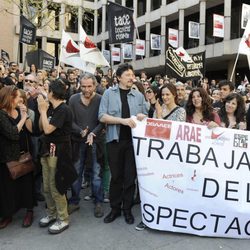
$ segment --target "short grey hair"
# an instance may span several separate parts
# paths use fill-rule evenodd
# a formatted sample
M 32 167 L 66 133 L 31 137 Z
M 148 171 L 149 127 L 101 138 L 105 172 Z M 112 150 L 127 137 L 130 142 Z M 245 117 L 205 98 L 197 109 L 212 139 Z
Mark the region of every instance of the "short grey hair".
M 82 80 L 85 79 L 92 79 L 93 82 L 96 87 L 98 84 L 96 77 L 92 74 L 88 72 L 86 72 L 80 76 L 80 84 Z

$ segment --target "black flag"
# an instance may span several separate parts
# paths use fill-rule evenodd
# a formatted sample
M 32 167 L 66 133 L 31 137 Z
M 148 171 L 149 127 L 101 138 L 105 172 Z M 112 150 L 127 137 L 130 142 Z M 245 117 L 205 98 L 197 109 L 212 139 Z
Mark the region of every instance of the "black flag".
M 33 24 L 27 19 L 22 15 L 20 17 L 20 32 L 19 41 L 22 43 L 28 44 L 30 45 L 35 44 L 36 40 L 36 26 Z
M 205 64 L 205 52 L 198 53 L 196 54 L 190 55 L 192 62 L 188 62 L 183 60 L 176 52 L 172 47 L 169 47 L 167 51 L 166 52 L 166 74 L 170 76 L 171 77 L 177 78 L 178 80 L 183 81 L 199 79 L 204 76 Z
M 111 44 L 124 43 L 132 42 L 134 38 L 134 28 L 133 13 L 133 9 L 128 8 L 112 2 L 108 2 L 107 10 L 108 16 L 108 22 L 109 40 L 110 45 Z
M 6 50 L 1 49 L 1 58 L 3 61 L 5 67 L 7 67 L 9 64 L 10 59 L 9 56 L 8 52 L 4 51 Z
M 35 64 L 36 68 L 40 69 L 49 70 L 53 68 L 54 68 L 55 64 L 55 57 L 40 49 L 37 49 L 39 50 L 28 52 L 26 54 L 27 62 L 30 67 L 31 64 Z

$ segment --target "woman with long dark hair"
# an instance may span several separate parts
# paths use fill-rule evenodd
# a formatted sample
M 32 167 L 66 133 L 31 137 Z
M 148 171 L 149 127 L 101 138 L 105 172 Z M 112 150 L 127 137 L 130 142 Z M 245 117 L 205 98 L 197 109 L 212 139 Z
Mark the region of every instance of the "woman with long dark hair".
M 204 125 L 207 125 L 209 129 L 210 128 L 220 126 L 220 119 L 218 115 L 213 109 L 212 104 L 212 100 L 204 88 L 200 87 L 192 90 L 190 94 L 186 105 L 187 121 L 187 122 L 192 123 Z
M 32 224 L 33 218 L 33 209 L 35 202 L 34 198 L 33 179 L 33 172 L 29 173 L 14 180 L 10 177 L 10 173 L 6 163 L 12 161 L 18 160 L 22 151 L 27 152 L 31 148 L 29 134 L 25 126 L 30 122 L 27 113 L 27 108 L 22 102 L 21 94 L 17 87 L 13 86 L 6 86 L 0 90 L 0 168 L 0 218 L 2 218 L 0 222 L 0 229 L 5 228 L 12 220 L 12 216 L 21 208 L 26 208 L 27 210 L 23 223 L 23 227 L 28 227 Z
M 219 115 L 221 119 L 221 126 L 223 127 L 235 129 L 240 129 L 245 130 L 246 128 L 245 114 L 246 114 L 245 108 L 245 104 L 244 100 L 240 94 L 236 93 L 230 93 L 224 100 L 223 105 L 219 111 Z
M 159 94 L 159 98 L 155 106 L 155 110 L 154 117 L 160 119 L 170 120 L 177 121 L 185 121 L 186 117 L 186 113 L 185 109 L 177 105 L 177 90 L 175 86 L 171 83 L 166 83 L 168 84 L 164 84 L 160 90 Z

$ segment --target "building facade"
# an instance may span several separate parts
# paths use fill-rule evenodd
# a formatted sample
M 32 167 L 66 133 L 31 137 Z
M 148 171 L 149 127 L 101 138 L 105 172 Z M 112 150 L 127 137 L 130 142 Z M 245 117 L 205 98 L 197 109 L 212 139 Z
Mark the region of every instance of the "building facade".
M 229 78 L 231 74 L 237 54 L 239 43 L 244 31 L 241 28 L 241 9 L 243 3 L 249 4 L 249 0 L 148 0 L 114 0 L 112 1 L 125 6 L 134 9 L 135 22 L 136 26 L 134 38 L 145 40 L 146 46 L 145 45 L 146 52 L 144 57 L 135 57 L 132 63 L 136 71 L 145 70 L 151 75 L 158 73 L 165 74 L 165 54 L 168 44 L 168 28 L 178 29 L 179 35 L 179 46 L 183 47 L 190 53 L 194 53 L 206 51 L 206 77 L 218 79 Z M 78 23 L 81 23 L 86 32 L 98 46 L 101 50 L 105 49 L 109 50 L 113 46 L 119 47 L 121 45 L 110 45 L 108 40 L 107 21 L 108 16 L 107 9 L 107 0 L 95 0 L 91 1 L 75 0 L 54 0 L 54 5 L 47 8 L 48 14 L 40 20 L 36 20 L 38 27 L 42 27 L 37 30 L 37 47 L 42 49 L 59 58 L 60 39 L 63 29 L 70 34 L 77 41 Z M 25 59 L 25 55 L 29 47 L 24 44 L 18 45 L 19 30 L 20 28 L 19 20 L 20 10 L 16 4 L 8 4 L 3 0 L 0 4 L 0 22 L 5 25 L 2 26 L 4 36 L 0 36 L 0 47 L 8 52 L 13 60 L 17 59 L 19 63 L 23 63 Z M 224 38 L 213 37 L 213 14 L 218 14 L 224 16 L 225 27 L 224 34 Z M 246 56 L 242 55 L 239 58 L 236 69 L 235 80 L 240 80 L 245 74 L 249 74 L 249 69 Z M 200 39 L 190 39 L 188 36 L 188 21 L 198 22 L 200 25 Z M 156 51 L 150 49 L 150 33 L 161 35 L 161 51 Z M 42 4 L 46 7 L 46 0 L 42 0 Z

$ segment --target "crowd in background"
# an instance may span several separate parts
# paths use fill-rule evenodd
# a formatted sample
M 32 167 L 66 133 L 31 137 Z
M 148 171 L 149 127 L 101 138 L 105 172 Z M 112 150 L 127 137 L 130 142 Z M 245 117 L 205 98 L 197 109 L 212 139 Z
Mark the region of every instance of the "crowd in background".
M 59 233 L 69 227 L 69 215 L 80 208 L 79 204 L 81 187 L 90 186 L 90 194 L 84 198 L 94 202 L 94 216 L 98 218 L 103 216 L 102 203 L 110 200 L 111 212 L 105 217 L 104 222 L 109 223 L 115 220 L 120 214 L 122 209 L 127 224 L 133 224 L 134 220 L 131 210 L 132 206 L 139 201 L 139 194 L 135 192 L 135 183 L 136 176 L 130 128 L 136 126 L 129 117 L 135 114 L 140 121 L 146 117 L 193 123 L 207 126 L 213 128 L 218 126 L 235 129 L 250 130 L 250 85 L 247 78 L 238 86 L 227 80 L 218 81 L 204 77 L 199 81 L 191 81 L 182 82 L 170 77 L 157 74 L 153 77 L 148 77 L 146 71 L 141 71 L 139 76 L 135 76 L 132 66 L 126 64 L 120 65 L 115 73 L 110 68 L 105 75 L 101 69 L 97 69 L 95 75 L 89 74 L 80 75 L 79 69 L 59 70 L 53 69 L 49 71 L 38 69 L 32 64 L 29 71 L 22 71 L 15 62 L 10 62 L 7 68 L 0 59 L 0 144 L 1 148 L 0 159 L 0 228 L 6 227 L 12 220 L 13 215 L 18 209 L 23 208 L 27 210 L 22 226 L 29 227 L 33 221 L 33 209 L 37 202 L 44 201 L 44 194 L 46 199 L 48 214 L 40 220 L 39 224 L 42 228 L 55 222 L 49 229 L 49 233 Z M 17 160 L 21 151 L 31 151 L 36 168 L 34 172 L 15 180 L 10 179 L 6 163 L 11 160 Z M 57 161 L 52 163 L 51 152 L 51 144 L 56 145 L 58 157 Z M 61 178 L 65 178 L 65 182 L 58 183 L 58 165 L 68 165 L 61 168 Z M 121 175 L 121 169 L 117 170 L 117 165 L 124 165 L 125 172 Z M 146 226 L 141 222 L 135 229 L 143 230 Z M 71 187 L 71 197 L 65 195 Z M 41 144 L 44 150 L 41 154 Z M 120 112 L 117 108 L 121 105 Z

